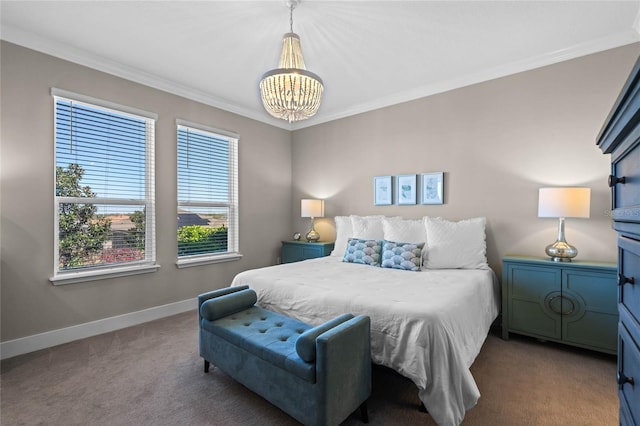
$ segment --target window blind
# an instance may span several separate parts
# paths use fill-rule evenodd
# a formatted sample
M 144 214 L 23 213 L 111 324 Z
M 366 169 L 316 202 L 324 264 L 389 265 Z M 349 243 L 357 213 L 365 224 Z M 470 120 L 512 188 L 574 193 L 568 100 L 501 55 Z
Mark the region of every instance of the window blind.
M 81 270 L 95 270 L 155 262 L 154 119 L 55 95 L 55 156 L 56 178 L 55 196 L 56 208 L 56 249 L 55 274 Z
M 177 214 L 178 226 L 178 257 L 213 256 L 238 252 L 238 242 L 237 137 L 229 136 L 189 125 L 177 124 L 178 186 Z

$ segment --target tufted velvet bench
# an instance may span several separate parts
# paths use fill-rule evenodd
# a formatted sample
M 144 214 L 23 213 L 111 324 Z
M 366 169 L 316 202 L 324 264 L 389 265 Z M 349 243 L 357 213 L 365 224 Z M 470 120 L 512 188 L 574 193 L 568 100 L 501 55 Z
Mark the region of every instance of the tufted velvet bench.
M 257 294 L 246 286 L 222 288 L 198 296 L 199 314 L 199 338 L 200 354 L 204 360 L 204 370 L 208 373 L 210 362 L 251 390 L 257 393 L 305 425 L 338 425 L 359 407 L 363 422 L 368 422 L 366 403 L 371 391 L 370 317 L 344 314 L 316 327 L 271 311 L 255 306 Z

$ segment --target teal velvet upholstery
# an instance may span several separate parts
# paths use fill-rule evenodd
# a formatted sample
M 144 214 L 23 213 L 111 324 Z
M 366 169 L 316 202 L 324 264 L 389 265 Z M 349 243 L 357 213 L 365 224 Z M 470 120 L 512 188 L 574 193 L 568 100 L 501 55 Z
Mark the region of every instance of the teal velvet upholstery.
M 200 307 L 200 315 L 210 321 L 220 318 L 222 318 L 242 310 L 246 309 L 247 306 L 251 306 L 255 304 L 257 300 L 256 292 L 248 289 L 245 289 L 238 292 L 223 295 L 215 299 L 205 301 Z
M 347 314 L 315 327 L 253 305 L 247 285 L 213 291 L 199 296 L 199 332 L 200 354 L 204 359 L 206 372 L 210 362 L 305 425 L 338 425 L 359 407 L 363 407 L 371 392 L 370 317 Z M 208 320 L 210 312 L 221 312 L 231 306 L 235 308 L 226 316 Z M 305 361 L 299 354 L 296 343 L 303 334 L 306 338 L 302 344 L 304 357 L 316 360 Z M 215 304 L 218 299 L 225 308 L 204 305 Z M 313 357 L 308 353 L 312 347 L 315 353 Z M 366 422 L 366 409 L 362 413 Z M 231 302 L 235 296 L 238 300 Z
M 318 336 L 332 328 L 354 317 L 350 314 L 344 314 L 313 328 L 309 329 L 301 334 L 296 341 L 296 350 L 300 358 L 309 363 L 315 361 L 317 348 L 316 344 L 316 340 Z

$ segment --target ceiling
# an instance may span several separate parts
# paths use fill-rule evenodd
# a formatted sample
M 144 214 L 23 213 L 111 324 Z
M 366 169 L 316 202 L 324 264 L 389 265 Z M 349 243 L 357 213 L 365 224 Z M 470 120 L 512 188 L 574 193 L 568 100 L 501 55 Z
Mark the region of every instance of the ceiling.
M 293 13 L 293 30 L 300 35 L 307 69 L 319 75 L 325 83 L 323 100 L 316 117 L 292 124 L 272 118 L 262 109 L 258 88 L 261 74 L 278 66 L 282 37 L 289 29 L 289 13 L 284 1 L 2 1 L 0 5 L 0 37 L 8 41 L 287 129 L 297 129 L 511 74 L 639 41 L 639 1 L 367 1 L 339 1 L 303 0 Z

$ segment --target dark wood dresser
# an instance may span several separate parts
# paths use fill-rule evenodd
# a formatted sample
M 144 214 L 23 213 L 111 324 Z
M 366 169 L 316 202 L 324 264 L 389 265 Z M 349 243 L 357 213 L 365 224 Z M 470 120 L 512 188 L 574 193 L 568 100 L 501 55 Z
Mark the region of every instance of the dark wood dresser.
M 618 391 L 620 403 L 620 425 L 640 425 L 640 58 L 632 71 L 609 115 L 598 137 L 597 143 L 603 153 L 611 155 L 611 174 L 609 178 L 609 186 L 611 187 L 613 228 L 618 232 L 618 306 L 620 320 L 618 326 Z

